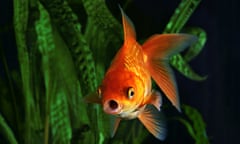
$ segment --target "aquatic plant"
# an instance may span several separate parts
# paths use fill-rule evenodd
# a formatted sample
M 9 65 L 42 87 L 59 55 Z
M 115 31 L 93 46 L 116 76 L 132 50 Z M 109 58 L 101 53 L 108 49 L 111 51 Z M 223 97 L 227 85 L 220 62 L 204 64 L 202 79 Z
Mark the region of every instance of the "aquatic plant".
M 99 106 L 87 104 L 83 102 L 82 98 L 91 92 L 95 91 L 97 86 L 101 81 L 112 57 L 120 46 L 122 41 L 121 23 L 114 17 L 108 8 L 104 0 L 22 0 L 13 0 L 14 11 L 13 22 L 18 56 L 18 60 L 20 71 L 13 72 L 9 70 L 2 45 L 0 42 L 1 54 L 1 61 L 4 67 L 4 71 L 7 77 L 6 80 L 0 78 L 0 135 L 4 142 L 13 144 L 18 143 L 55 143 L 59 144 L 64 143 L 100 143 L 113 143 L 117 144 L 124 143 L 142 143 L 147 137 L 149 133 L 135 120 L 130 122 L 123 122 L 114 138 L 110 138 L 109 131 L 110 116 L 104 114 Z M 182 74 L 189 79 L 200 81 L 206 79 L 206 76 L 201 76 L 194 72 L 188 63 L 190 61 L 200 53 L 206 41 L 206 34 L 202 28 L 184 28 L 185 24 L 201 0 L 182 0 L 167 25 L 163 33 L 178 33 L 184 29 L 184 32 L 193 34 L 199 37 L 198 42 L 191 46 L 184 55 L 179 54 L 171 57 L 171 65 Z M 203 137 L 198 133 L 205 132 L 205 125 L 199 113 L 189 106 L 183 105 L 183 112 L 194 124 L 189 124 L 188 120 L 179 117 L 175 119 L 184 124 L 188 130 L 190 135 L 199 143 L 199 139 L 203 139 L 202 143 L 207 143 L 207 136 Z M 123 135 L 127 129 L 129 135 Z M 125 9 L 130 2 L 126 1 Z

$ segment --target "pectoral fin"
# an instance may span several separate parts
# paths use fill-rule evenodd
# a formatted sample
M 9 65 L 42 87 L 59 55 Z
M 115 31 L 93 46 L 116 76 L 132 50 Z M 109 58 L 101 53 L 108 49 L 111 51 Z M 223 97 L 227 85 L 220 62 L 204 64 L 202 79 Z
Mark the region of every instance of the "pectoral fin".
M 162 104 L 162 98 L 160 92 L 156 91 L 153 90 L 151 96 L 150 104 L 154 105 L 156 109 L 157 108 L 159 112 L 160 110 L 160 108 Z
M 167 132 L 165 117 L 164 117 L 163 113 L 160 112 L 151 105 L 147 105 L 142 113 L 139 114 L 138 118 L 141 122 L 151 134 L 152 134 L 157 138 L 160 140 L 164 140 L 166 136 Z
M 83 98 L 84 101 L 88 103 L 94 103 L 101 104 L 101 100 L 98 95 L 97 92 L 93 92 L 95 93 L 91 93 Z
M 146 104 L 153 104 L 151 105 L 155 106 L 156 110 L 157 108 L 159 112 L 160 110 L 160 108 L 162 104 L 162 97 L 160 93 L 161 92 L 155 91 L 157 90 L 152 90 L 151 94 L 148 96 L 147 97 L 144 102 Z

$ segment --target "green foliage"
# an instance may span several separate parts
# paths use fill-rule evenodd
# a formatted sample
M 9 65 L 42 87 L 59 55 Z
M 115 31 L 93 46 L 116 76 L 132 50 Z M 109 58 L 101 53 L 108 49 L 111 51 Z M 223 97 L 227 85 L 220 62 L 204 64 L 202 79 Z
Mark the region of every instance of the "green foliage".
M 179 121 L 186 127 L 190 135 L 195 141 L 196 144 L 209 144 L 209 141 L 206 132 L 206 126 L 202 117 L 200 113 L 194 108 L 190 106 L 186 105 L 182 105 L 183 112 L 187 117 L 187 119 L 184 119 L 180 117 L 176 118 Z
M 9 143 L 13 144 L 17 144 L 18 143 L 17 140 L 16 140 L 14 135 L 11 129 L 5 121 L 1 114 L 0 115 L 0 126 L 1 130 L 0 133 L 6 138 Z
M 1 58 L 7 78 L 6 80 L 0 79 L 0 135 L 10 143 L 42 143 L 46 144 L 51 143 L 63 144 L 94 143 L 141 143 L 149 134 L 137 120 L 122 122 L 118 131 L 114 139 L 111 139 L 109 133 L 111 118 L 103 113 L 100 106 L 96 105 L 90 105 L 83 102 L 82 98 L 89 93 L 95 91 L 98 85 L 101 81 L 108 66 L 113 56 L 121 45 L 122 37 L 122 27 L 109 10 L 104 0 L 84 0 L 80 1 L 72 0 L 14 0 L 14 24 L 15 36 L 17 47 L 20 72 L 10 72 L 4 54 L 3 48 L 1 46 Z M 206 34 L 201 28 L 194 28 L 190 29 L 185 29 L 186 32 L 194 34 L 199 37 L 199 41 L 188 49 L 187 53 L 183 57 L 179 54 L 171 58 L 171 64 L 186 77 L 195 80 L 203 80 L 205 77 L 200 76 L 192 70 L 188 62 L 198 55 L 204 46 L 206 39 Z M 172 17 L 163 33 L 173 33 L 181 31 L 188 19 L 199 3 L 197 0 L 183 0 Z M 184 106 L 184 110 L 189 119 L 193 124 L 192 126 L 187 120 L 178 118 L 187 128 L 191 136 L 199 143 L 198 139 L 202 139 L 205 128 L 204 124 L 199 113 L 188 107 Z M 73 3 L 86 12 L 86 23 L 82 18 L 82 14 L 78 15 L 72 10 L 71 3 Z M 124 7 L 131 2 L 127 1 Z
M 163 32 L 164 33 L 177 33 L 181 32 L 182 29 L 188 20 L 191 15 L 199 4 L 200 0 L 182 0 L 182 1 L 176 9 L 175 12 L 169 21 L 166 27 Z M 170 59 L 170 62 L 174 68 L 175 68 L 182 74 L 186 77 L 197 81 L 205 80 L 207 78 L 205 77 L 199 76 L 198 74 L 193 71 L 187 62 L 189 61 L 184 58 L 188 59 L 188 55 L 183 58 L 181 54 L 177 54 Z M 199 33 L 194 32 L 194 31 L 198 31 L 200 30 L 196 28 L 191 31 L 192 34 L 196 34 L 196 35 L 198 38 L 198 42 L 194 45 L 190 47 L 189 51 L 197 54 L 189 54 L 194 58 L 203 47 L 205 43 L 206 42 L 202 40 L 205 39 L 206 39 L 206 35 L 202 35 Z M 203 29 L 201 32 L 204 33 Z

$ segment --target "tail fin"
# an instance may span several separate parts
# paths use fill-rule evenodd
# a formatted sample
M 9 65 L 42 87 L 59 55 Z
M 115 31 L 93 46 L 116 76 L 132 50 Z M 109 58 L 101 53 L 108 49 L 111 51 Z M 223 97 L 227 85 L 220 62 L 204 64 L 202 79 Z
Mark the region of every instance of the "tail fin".
M 170 69 L 169 62 L 169 58 L 173 55 L 178 53 L 193 43 L 196 39 L 196 37 L 191 35 L 185 34 L 164 34 L 160 35 L 155 35 L 151 37 L 144 43 L 142 47 L 144 52 L 147 57 L 147 58 L 146 62 L 148 66 L 148 68 L 152 77 L 156 82 L 158 86 L 162 89 L 165 94 L 174 106 L 180 111 L 180 104 L 178 94 L 177 86 L 172 70 Z

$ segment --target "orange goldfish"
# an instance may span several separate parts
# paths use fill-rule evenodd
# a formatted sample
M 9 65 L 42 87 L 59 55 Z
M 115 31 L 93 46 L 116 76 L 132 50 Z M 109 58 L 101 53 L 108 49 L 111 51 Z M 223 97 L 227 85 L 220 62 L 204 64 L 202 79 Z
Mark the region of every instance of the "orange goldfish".
M 90 95 L 85 98 L 86 101 L 96 103 L 102 104 L 104 112 L 116 116 L 114 127 L 112 130 L 112 137 L 114 135 L 121 119 L 131 119 L 138 118 L 148 131 L 154 135 L 157 139 L 163 140 L 166 136 L 166 124 L 163 117 L 159 111 L 162 103 L 160 93 L 156 91 L 152 90 L 152 79 L 154 80 L 174 106 L 180 111 L 180 105 L 178 95 L 177 87 L 172 70 L 170 69 L 169 62 L 169 58 L 173 55 L 178 53 L 190 45 L 196 40 L 195 36 L 184 34 L 157 34 L 152 36 L 141 46 L 136 40 L 135 30 L 133 24 L 121 8 L 120 8 L 122 16 L 122 21 L 124 32 L 124 43 L 113 60 L 110 67 L 107 71 L 103 80 L 96 93 Z

